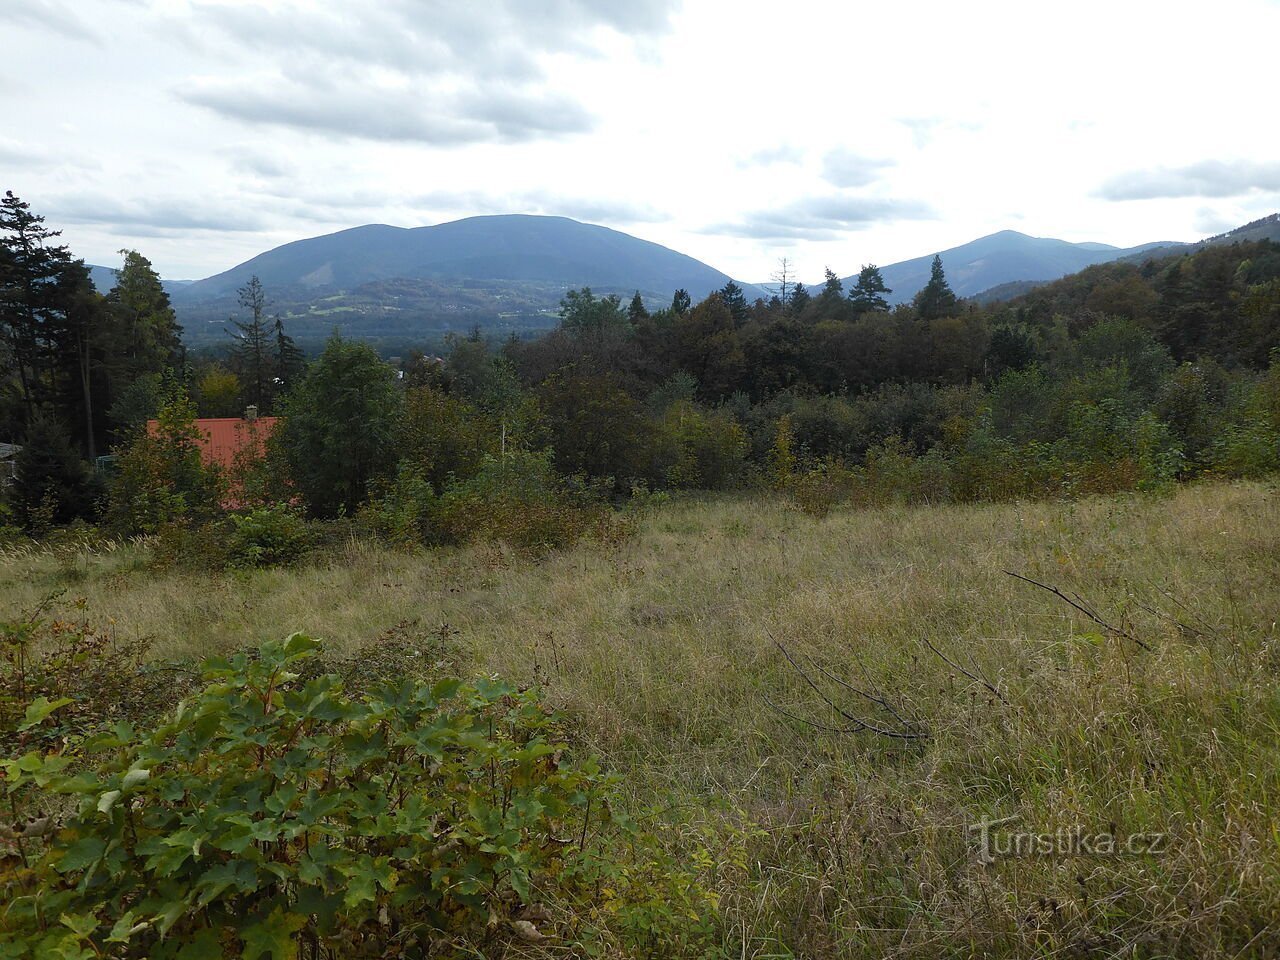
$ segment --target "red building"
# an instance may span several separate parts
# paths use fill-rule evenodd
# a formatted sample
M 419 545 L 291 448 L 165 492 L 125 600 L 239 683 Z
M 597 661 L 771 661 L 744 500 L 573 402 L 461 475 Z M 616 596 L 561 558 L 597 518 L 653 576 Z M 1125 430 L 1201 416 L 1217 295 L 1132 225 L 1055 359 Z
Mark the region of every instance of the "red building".
M 244 418 L 213 418 L 195 419 L 194 424 L 200 436 L 200 450 L 202 461 L 207 465 L 216 466 L 225 474 L 234 476 L 237 467 L 262 458 L 266 451 L 266 444 L 280 418 L 276 417 L 258 417 L 251 406 Z M 233 489 L 222 506 L 229 508 L 239 506 Z M 154 436 L 158 428 L 158 420 L 148 420 L 147 431 Z

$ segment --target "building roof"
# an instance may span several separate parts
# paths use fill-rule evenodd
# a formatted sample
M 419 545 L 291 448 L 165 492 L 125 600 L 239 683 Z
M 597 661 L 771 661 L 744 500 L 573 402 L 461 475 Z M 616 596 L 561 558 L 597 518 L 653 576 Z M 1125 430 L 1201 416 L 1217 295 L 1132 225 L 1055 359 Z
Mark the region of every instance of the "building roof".
M 201 449 L 202 460 L 208 465 L 216 465 L 224 470 L 231 470 L 235 465 L 237 455 L 247 448 L 251 451 L 248 455 L 255 459 L 264 455 L 266 441 L 274 431 L 279 417 L 258 417 L 252 421 L 239 418 L 212 418 L 196 419 L 194 423 L 202 438 Z M 158 426 L 157 420 L 150 420 L 147 425 L 148 433 L 154 434 Z

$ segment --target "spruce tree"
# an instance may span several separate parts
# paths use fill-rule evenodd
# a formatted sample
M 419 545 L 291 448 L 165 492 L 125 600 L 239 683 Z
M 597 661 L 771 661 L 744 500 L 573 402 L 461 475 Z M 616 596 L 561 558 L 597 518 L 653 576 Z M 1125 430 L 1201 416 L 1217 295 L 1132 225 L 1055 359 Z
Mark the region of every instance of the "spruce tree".
M 917 294 L 913 302 L 919 317 L 924 320 L 931 320 L 954 315 L 958 306 L 958 299 L 950 287 L 946 279 L 940 255 L 935 255 L 931 268 L 930 280 Z
M 735 326 L 742 326 L 748 318 L 748 305 L 742 288 L 731 280 L 718 292 L 731 313 Z
M 637 289 L 630 303 L 628 310 L 629 321 L 634 325 L 647 318 L 649 315 L 639 291 Z
M 265 319 L 266 301 L 265 291 L 258 277 L 254 275 L 247 284 L 238 290 L 238 304 L 249 313 L 249 320 L 233 320 L 237 341 L 233 354 L 238 373 L 244 386 L 246 399 L 265 413 L 272 397 L 272 346 Z
M 303 372 L 305 365 L 304 355 L 291 336 L 286 333 L 282 317 L 276 313 L 273 322 L 273 331 L 275 343 L 274 364 L 275 384 L 281 394 L 288 392 Z

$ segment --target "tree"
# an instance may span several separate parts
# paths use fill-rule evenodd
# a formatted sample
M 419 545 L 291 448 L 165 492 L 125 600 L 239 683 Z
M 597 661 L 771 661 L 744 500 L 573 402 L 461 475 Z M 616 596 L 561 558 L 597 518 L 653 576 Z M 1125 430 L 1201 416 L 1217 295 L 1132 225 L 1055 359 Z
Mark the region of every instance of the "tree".
M 628 310 L 628 317 L 632 325 L 638 325 L 642 320 L 647 319 L 649 315 L 639 291 L 637 289 L 630 303 Z
M 233 320 L 238 340 L 233 352 L 239 375 L 244 386 L 246 399 L 265 413 L 272 397 L 272 362 L 270 337 L 265 321 L 266 295 L 259 278 L 255 274 L 247 284 L 238 290 L 238 304 L 250 313 L 247 321 Z
M 795 285 L 791 295 L 790 306 L 791 313 L 797 316 L 805 310 L 813 299 L 808 291 L 802 283 L 797 282 Z M 783 306 L 779 301 L 779 307 Z
M 688 311 L 692 305 L 691 296 L 685 289 L 682 288 L 675 291 L 671 307 L 671 312 L 676 315 L 681 315 Z
M 893 292 L 886 285 L 879 269 L 873 264 L 863 266 L 854 287 L 850 290 L 848 299 L 853 307 L 855 317 L 871 312 L 888 312 L 889 306 L 886 296 Z
M 580 338 L 600 339 L 608 331 L 624 329 L 629 326 L 628 314 L 622 308 L 620 299 L 616 294 L 597 298 L 588 286 L 578 290 L 569 290 L 560 303 L 561 329 Z
M 290 390 L 305 368 L 305 359 L 302 351 L 285 331 L 282 317 L 277 313 L 273 321 L 274 346 L 273 367 L 275 392 L 286 393 Z
M 789 302 L 790 290 L 794 283 L 794 279 L 791 267 L 791 263 L 788 258 L 784 257 L 779 259 L 779 268 L 771 277 L 779 286 L 779 301 L 782 306 L 786 306 Z
M 198 381 L 196 388 L 199 411 L 204 417 L 225 418 L 238 416 L 242 411 L 240 396 L 241 392 L 241 384 L 236 374 L 220 364 L 214 362 L 203 374 Z
M 329 518 L 357 508 L 366 498 L 371 481 L 389 471 L 396 461 L 395 444 L 402 400 L 393 369 L 382 361 L 369 345 L 345 340 L 336 333 L 283 404 L 282 419 L 272 440 L 283 456 L 293 481 L 312 514 Z
M 950 287 L 946 279 L 940 255 L 935 255 L 931 268 L 930 280 L 926 284 L 916 295 L 913 302 L 918 315 L 922 320 L 932 320 L 956 314 L 958 304 L 958 299 Z
M 732 317 L 734 326 L 739 327 L 745 324 L 749 316 L 749 308 L 742 288 L 735 282 L 731 280 L 719 291 L 719 295 L 724 304 L 728 309 Z
M 43 218 L 30 212 L 30 206 L 7 191 L 0 203 L 0 333 L 13 359 L 28 425 L 33 420 L 37 408 L 47 395 L 52 376 L 49 366 L 51 341 L 59 307 L 58 280 L 73 261 L 67 246 L 48 244 L 61 233 L 43 227 Z
M 134 250 L 122 249 L 123 266 L 116 274 L 116 284 L 106 297 L 111 317 L 109 372 L 115 390 L 144 375 L 160 373 L 179 364 L 181 352 L 181 331 L 167 293 L 148 259 Z
M 44 218 L 32 213 L 29 205 L 7 191 L 0 203 L 0 341 L 16 380 L 21 404 L 23 429 L 29 427 L 39 409 L 46 405 L 63 426 L 78 433 L 82 448 L 91 455 L 95 452 L 92 374 L 96 334 L 101 322 L 101 299 L 93 288 L 83 262 L 74 259 L 66 246 L 50 243 L 61 234 L 43 227 Z
M 56 419 L 45 412 L 37 412 L 28 428 L 22 448 L 15 459 L 15 483 L 12 497 L 18 519 L 28 531 L 38 535 L 46 533 L 50 527 L 93 515 L 94 489 L 92 474 L 75 449 L 67 433 Z
M 226 489 L 224 477 L 216 467 L 205 463 L 201 451 L 200 433 L 195 423 L 196 408 L 181 386 L 173 386 L 157 412 L 155 429 L 139 432 L 117 458 L 117 472 L 111 486 L 109 516 L 110 525 L 121 534 L 154 533 L 166 524 L 207 522 L 218 515 Z

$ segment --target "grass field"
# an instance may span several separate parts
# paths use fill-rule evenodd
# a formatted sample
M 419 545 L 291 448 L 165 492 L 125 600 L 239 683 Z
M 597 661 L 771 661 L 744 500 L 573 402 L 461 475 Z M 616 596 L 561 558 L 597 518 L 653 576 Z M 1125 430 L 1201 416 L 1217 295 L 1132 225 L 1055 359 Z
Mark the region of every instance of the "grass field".
M 771 497 L 672 502 L 654 507 L 621 545 L 584 544 L 534 563 L 494 545 L 412 555 L 353 541 L 315 565 L 292 570 L 200 575 L 152 568 L 146 547 L 13 551 L 0 559 L 0 616 L 11 616 L 57 589 L 125 637 L 150 636 L 157 658 L 196 658 L 304 629 L 349 655 L 396 635 L 450 668 L 539 683 L 570 716 L 580 741 L 622 776 L 636 809 L 652 806 L 673 844 L 708 848 L 707 879 L 721 894 L 723 954 L 732 957 L 1039 956 L 1273 956 L 1280 946 L 1280 503 L 1274 485 L 1226 484 L 1185 487 L 1164 498 L 838 511 L 818 521 Z M 1034 852 L 983 860 L 974 823 L 1001 818 L 996 847 L 1021 835 L 1162 836 L 1154 852 Z M 1006 571 L 1058 588 L 1107 623 L 1102 626 L 1050 592 Z M 743 863 L 729 865 L 728 845 L 743 843 Z

